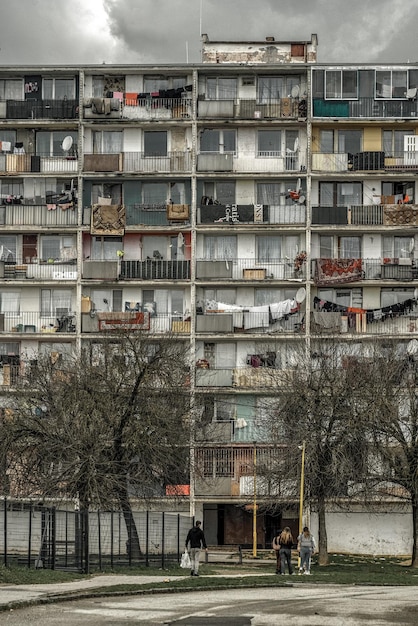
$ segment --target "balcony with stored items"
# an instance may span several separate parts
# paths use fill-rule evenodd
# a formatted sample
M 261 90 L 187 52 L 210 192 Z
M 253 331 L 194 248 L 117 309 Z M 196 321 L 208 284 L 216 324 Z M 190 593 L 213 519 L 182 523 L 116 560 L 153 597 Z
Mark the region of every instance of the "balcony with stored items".
M 70 311 L 65 307 L 58 307 L 53 311 L 45 311 L 39 312 L 22 310 L 18 313 L 11 310 L 9 311 L 0 313 L 0 334 L 4 335 L 9 334 L 13 336 L 17 334 L 50 334 L 54 333 L 61 334 L 74 334 L 76 331 L 76 317 L 74 313 Z M 8 308 L 13 309 L 12 305 L 8 302 Z
M 273 367 L 259 365 L 251 367 L 217 368 L 207 367 L 203 360 L 199 360 L 196 364 L 195 375 L 195 381 L 196 387 L 228 387 L 246 390 L 252 389 L 275 388 L 289 380 L 289 371 L 284 375 L 282 371 Z
M 391 337 L 403 336 L 413 338 L 418 338 L 418 311 L 416 307 L 410 309 L 404 303 L 373 309 L 365 309 L 361 312 L 355 312 L 355 308 L 338 311 L 318 310 L 311 312 L 311 335 L 337 335 L 356 336 L 363 335 Z
M 412 151 L 392 152 L 386 154 L 385 151 L 367 151 L 355 153 L 348 153 L 340 152 L 334 153 L 312 152 L 312 172 L 324 172 L 328 173 L 337 172 L 382 171 L 387 172 L 418 171 L 418 151 Z
M 197 209 L 197 216 L 196 220 L 198 225 L 221 227 L 230 227 L 231 225 L 256 224 L 304 225 L 306 221 L 306 206 L 295 201 L 291 204 L 281 205 L 251 204 L 235 204 L 227 205 L 218 203 L 214 204 L 201 204 Z
M 171 333 L 182 336 L 189 336 L 191 328 L 190 316 L 173 313 L 158 313 L 156 302 L 152 302 L 140 307 L 134 311 L 127 311 L 101 312 L 92 310 L 81 314 L 81 329 L 82 333 L 93 334 L 99 334 L 109 332 L 115 332 L 124 330 L 148 332 L 157 334 L 164 333 Z
M 345 118 L 393 119 L 402 118 L 409 119 L 418 117 L 418 106 L 415 88 L 415 92 L 411 91 L 411 98 L 399 99 L 376 99 L 372 97 L 360 97 L 355 100 L 329 100 L 318 98 L 313 98 L 313 118 Z
M 205 95 L 200 95 L 198 101 L 198 119 L 228 119 L 257 120 L 268 119 L 272 120 L 277 119 L 291 119 L 296 120 L 300 118 L 305 119 L 307 115 L 307 102 L 305 98 L 294 97 L 278 98 L 260 102 L 256 99 L 230 98 L 232 99 L 205 99 Z
M 41 227 L 51 227 L 55 226 L 64 227 L 74 227 L 77 223 L 77 213 L 75 204 L 66 202 L 61 204 L 46 204 L 46 200 L 42 203 L 27 203 L 27 200 L 23 199 L 18 202 L 20 203 L 8 202 L 0 205 L 0 225 L 10 226 Z
M 214 444 L 197 446 L 195 454 L 196 477 L 195 494 L 199 496 L 209 496 L 218 497 L 223 496 L 240 498 L 251 502 L 254 494 L 254 447 L 250 442 L 256 440 L 260 430 L 254 423 L 248 424 L 241 429 L 237 428 L 237 423 L 228 423 L 224 425 L 219 422 L 211 425 L 215 434 L 217 429 L 221 434 L 224 427 L 225 440 L 213 438 Z M 261 443 L 257 443 L 256 452 L 256 460 L 259 471 L 256 478 L 256 492 L 259 499 L 265 496 L 273 496 L 277 499 L 284 498 L 288 502 L 290 496 L 297 493 L 297 483 L 294 478 L 290 479 L 285 468 L 290 466 L 290 458 L 285 459 L 295 452 L 283 446 L 274 448 Z M 261 475 L 261 468 L 277 467 L 279 463 L 283 465 L 283 479 L 276 474 L 273 483 Z M 240 430 L 247 431 L 245 437 L 237 440 L 237 436 Z M 240 445 L 230 446 L 231 441 Z M 231 439 L 227 440 L 228 433 L 232 434 Z
M 28 154 L 0 153 L 0 174 L 38 173 L 42 173 L 49 174 L 54 173 L 65 174 L 78 172 L 78 159 L 74 156 L 52 156 L 48 153 Z
M 139 203 L 135 204 L 130 204 L 126 205 L 126 227 L 133 226 L 174 226 L 179 224 L 186 225 L 190 225 L 190 205 L 186 204 L 160 204 Z
M 17 259 L 10 261 L 0 261 L 0 281 L 21 280 L 30 279 L 34 281 L 75 281 L 78 274 L 76 264 L 76 259 L 56 259 L 58 258 L 44 260 L 32 257 L 30 257 L 23 260 Z
M 378 204 L 364 205 L 336 206 L 316 206 L 312 207 L 312 225 L 319 225 L 328 224 L 331 225 L 356 225 L 379 226 L 418 226 L 418 204 Z M 388 197 L 388 199 L 393 201 L 393 197 Z
M 306 279 L 306 269 L 305 265 L 306 257 L 300 259 L 297 254 L 295 258 L 281 258 L 268 260 L 245 258 L 218 259 L 209 260 L 206 258 L 199 258 L 196 262 L 196 279 L 200 281 L 205 281 L 228 280 L 249 282 L 260 281 L 278 281 L 282 280 L 287 281 L 298 280 L 298 281 Z
M 83 171 L 87 173 L 94 172 L 146 173 L 189 173 L 191 166 L 191 156 L 189 151 L 175 151 L 160 155 L 151 155 L 144 152 L 95 153 L 84 153 L 84 160 Z
M 386 281 L 394 280 L 404 282 L 409 282 L 418 278 L 418 263 L 416 259 L 410 257 L 402 258 L 397 258 L 385 257 L 383 258 L 318 258 L 312 260 L 312 277 L 314 284 L 321 287 L 325 286 L 340 285 L 362 281 L 376 280 L 381 281 Z

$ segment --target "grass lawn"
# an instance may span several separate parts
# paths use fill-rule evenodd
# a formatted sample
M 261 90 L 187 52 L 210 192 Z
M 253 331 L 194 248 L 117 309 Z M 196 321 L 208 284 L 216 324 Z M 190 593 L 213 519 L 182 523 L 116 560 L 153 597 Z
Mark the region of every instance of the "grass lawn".
M 106 588 L 106 593 L 156 589 L 207 589 L 223 587 L 237 588 L 247 586 L 277 586 L 285 584 L 336 584 L 359 585 L 418 585 L 418 569 L 408 568 L 409 560 L 395 557 L 369 557 L 332 554 L 330 558 L 330 566 L 319 567 L 314 559 L 310 576 L 275 576 L 275 562 L 245 562 L 241 565 L 208 563 L 201 565 L 200 577 L 190 577 L 188 572 L 175 565 L 171 565 L 165 569 L 146 567 L 135 567 L 97 572 L 91 574 L 105 574 L 147 576 L 157 575 L 165 577 L 164 582 L 155 582 L 139 585 L 129 583 Z M 90 578 L 88 576 L 71 572 L 29 569 L 24 567 L 4 567 L 0 568 L 0 584 L 12 584 L 57 583 Z M 235 575 L 233 579 L 220 577 L 227 574 Z

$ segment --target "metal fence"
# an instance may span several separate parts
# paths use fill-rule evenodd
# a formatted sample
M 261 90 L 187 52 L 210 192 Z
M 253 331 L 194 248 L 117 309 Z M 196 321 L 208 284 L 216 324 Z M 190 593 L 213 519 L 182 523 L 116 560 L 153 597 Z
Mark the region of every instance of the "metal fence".
M 85 512 L 48 507 L 31 503 L 12 502 L 5 499 L 0 505 L 0 554 L 4 565 L 22 565 L 30 568 L 63 569 L 88 572 L 92 569 L 114 568 L 138 565 L 164 567 L 169 563 L 179 563 L 188 529 L 193 525 L 193 520 L 185 513 L 173 513 L 150 511 L 133 512 L 132 523 L 125 523 L 122 511 L 91 511 Z M 139 539 L 139 552 L 134 545 L 135 529 Z

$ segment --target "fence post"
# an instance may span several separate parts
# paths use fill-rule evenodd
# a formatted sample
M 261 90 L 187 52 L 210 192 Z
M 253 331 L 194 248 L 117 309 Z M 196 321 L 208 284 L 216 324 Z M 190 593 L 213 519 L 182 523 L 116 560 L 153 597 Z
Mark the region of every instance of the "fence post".
M 111 569 L 113 569 L 114 563 L 114 552 L 113 554 L 114 548 L 114 512 L 112 508 L 111 512 L 110 525 L 110 561 Z
M 177 550 L 178 564 L 180 561 L 180 518 L 180 514 L 177 514 Z
M 28 551 L 27 566 L 30 570 L 31 564 L 31 558 L 32 538 L 32 523 L 33 505 L 31 501 L 29 512 L 29 525 L 28 523 L 29 528 L 28 547 Z
M 102 571 L 102 560 L 101 541 L 101 523 L 100 510 L 97 511 L 98 519 L 98 548 L 99 566 L 99 570 Z
M 162 555 L 161 566 L 164 571 L 165 558 L 164 560 L 165 544 L 165 514 L 166 513 L 162 512 L 162 535 L 161 539 Z
M 7 497 L 5 497 L 4 500 L 4 565 L 6 568 L 8 564 L 7 553 Z
M 146 514 L 146 544 L 145 561 L 146 567 L 149 567 L 149 512 L 147 509 Z
M 56 553 L 56 509 L 54 506 L 51 510 L 51 546 L 51 569 L 55 571 Z

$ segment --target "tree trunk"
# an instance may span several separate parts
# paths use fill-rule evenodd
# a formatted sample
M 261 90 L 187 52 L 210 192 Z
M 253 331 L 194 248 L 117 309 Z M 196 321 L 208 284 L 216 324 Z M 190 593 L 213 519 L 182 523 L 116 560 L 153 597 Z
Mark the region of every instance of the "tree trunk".
M 418 532 L 418 493 L 413 494 L 412 503 L 412 521 L 413 543 L 412 550 L 411 567 L 418 568 L 417 540 Z
M 128 495 L 126 488 L 120 488 L 118 495 L 125 522 L 128 538 L 126 546 L 130 564 L 133 559 L 138 560 L 141 554 L 141 550 L 139 536 Z
M 318 498 L 318 548 L 319 552 L 318 559 L 318 564 L 321 566 L 325 566 L 329 565 L 329 559 L 327 547 L 326 515 L 325 508 L 325 498 L 322 496 Z

